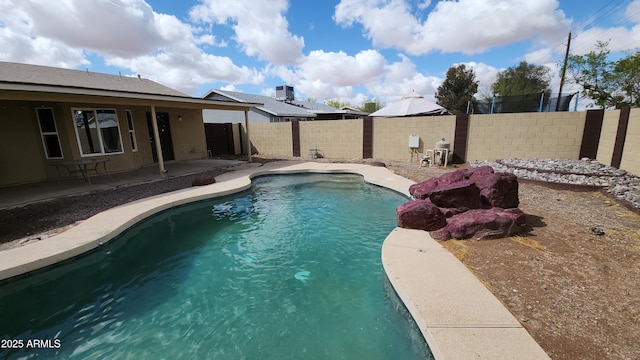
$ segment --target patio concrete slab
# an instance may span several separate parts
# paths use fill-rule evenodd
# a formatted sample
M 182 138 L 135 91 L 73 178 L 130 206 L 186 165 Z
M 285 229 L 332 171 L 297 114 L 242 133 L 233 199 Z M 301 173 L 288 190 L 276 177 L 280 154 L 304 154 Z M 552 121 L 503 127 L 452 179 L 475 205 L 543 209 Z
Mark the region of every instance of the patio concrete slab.
M 108 175 L 91 176 L 91 185 L 81 178 L 66 178 L 50 180 L 36 183 L 0 188 L 0 209 L 16 207 L 57 198 L 106 190 L 134 184 L 148 183 L 165 180 L 160 175 L 158 166 L 142 167 L 132 171 L 113 173 Z M 200 173 L 216 169 L 234 167 L 246 164 L 245 161 L 221 159 L 200 159 L 196 160 L 173 162 L 168 162 L 164 165 L 168 171 L 168 177 L 170 178 Z
M 549 359 L 546 354 L 502 304 L 450 253 L 429 237 L 426 232 L 396 228 L 384 242 L 382 252 L 383 266 L 392 285 L 412 315 L 437 359 Z M 408 196 L 408 188 L 413 182 L 394 174 L 386 168 L 359 164 L 343 164 L 286 161 L 269 163 L 262 166 L 254 165 L 240 166 L 237 171 L 229 172 L 216 177 L 216 183 L 177 191 L 126 204 L 95 215 L 69 230 L 48 239 L 9 249 L 0 252 L 0 281 L 57 263 L 91 250 L 109 241 L 134 224 L 163 210 L 195 201 L 227 195 L 249 188 L 253 177 L 266 174 L 280 174 L 309 172 L 330 173 L 353 173 L 362 175 L 367 182 L 386 187 Z

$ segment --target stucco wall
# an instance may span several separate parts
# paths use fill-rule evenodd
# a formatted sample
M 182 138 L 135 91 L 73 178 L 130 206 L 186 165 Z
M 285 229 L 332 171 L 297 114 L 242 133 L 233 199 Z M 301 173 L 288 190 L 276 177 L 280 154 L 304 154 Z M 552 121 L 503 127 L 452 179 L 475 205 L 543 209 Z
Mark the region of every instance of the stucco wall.
M 42 164 L 45 157 L 39 128 L 36 118 L 35 110 L 26 103 L 11 102 L 3 104 L 3 108 L 0 112 L 0 175 L 0 186 L 5 186 L 23 182 L 33 182 L 46 180 L 46 173 L 43 166 L 33 164 Z
M 170 122 L 175 160 L 179 161 L 197 159 L 202 159 L 207 157 L 207 151 L 203 119 L 202 114 L 202 110 L 192 109 L 162 109 L 158 111 L 164 111 L 169 113 Z M 182 117 L 182 121 L 177 120 L 180 115 Z
M 97 154 L 88 157 L 108 158 L 107 170 L 112 173 L 135 169 L 153 164 L 146 113 L 150 111 L 150 107 L 134 105 L 114 105 L 88 106 L 83 104 L 43 101 L 36 103 L 13 101 L 5 101 L 0 108 L 0 187 L 43 181 L 49 179 L 55 179 L 59 176 L 56 168 L 50 163 L 62 160 L 67 161 L 85 158 L 81 156 L 72 113 L 73 108 L 115 109 L 117 116 L 123 153 Z M 167 112 L 169 116 L 174 154 L 176 161 L 205 158 L 207 153 L 202 111 L 198 109 L 156 108 L 156 112 Z M 46 159 L 36 113 L 36 106 L 53 109 L 54 118 L 64 159 Z M 131 111 L 138 148 L 137 152 L 132 150 L 125 110 Z M 59 169 L 63 177 L 68 175 L 64 169 Z M 180 114 L 182 121 L 177 120 Z
M 418 154 L 413 153 L 409 147 L 409 139 L 410 135 L 419 135 L 419 148 L 417 149 L 420 154 L 424 154 L 427 149 L 432 149 L 437 141 L 444 138 L 451 143 L 451 150 L 453 150 L 453 141 L 455 130 L 455 116 L 425 116 L 423 117 L 379 118 L 373 120 L 373 157 L 379 159 L 408 161 L 412 160 L 417 161 Z
M 574 159 L 578 158 L 584 128 L 585 112 L 557 112 L 555 113 L 527 113 L 509 114 L 475 115 L 470 116 L 469 125 L 469 134 L 467 148 L 467 161 L 480 160 L 493 160 L 503 158 L 551 158 Z
M 603 164 L 610 165 L 612 160 L 613 153 L 616 137 L 617 129 L 619 122 L 620 110 L 615 110 L 611 111 L 605 111 L 603 119 L 602 129 L 600 134 L 600 138 L 597 151 L 596 160 Z
M 354 159 L 362 159 L 362 143 L 363 139 L 362 130 L 362 119 L 356 120 L 346 120 L 308 121 L 300 122 L 300 153 L 301 157 L 308 157 L 309 153 L 309 149 L 316 149 L 324 157 L 331 158 Z
M 640 108 L 635 108 L 630 111 L 628 127 L 620 168 L 640 176 Z
M 249 128 L 249 134 L 254 153 L 255 152 L 262 155 L 273 156 L 279 156 L 288 157 L 292 156 L 292 151 L 293 147 L 292 142 L 292 136 L 291 123 L 282 123 L 250 123 Z

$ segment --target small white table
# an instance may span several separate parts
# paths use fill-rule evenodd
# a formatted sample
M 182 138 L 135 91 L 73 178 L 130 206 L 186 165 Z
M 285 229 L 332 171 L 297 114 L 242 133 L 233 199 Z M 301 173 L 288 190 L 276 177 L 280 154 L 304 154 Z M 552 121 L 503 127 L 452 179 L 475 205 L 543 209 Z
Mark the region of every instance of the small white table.
M 102 158 L 93 158 L 91 159 L 86 159 L 66 161 L 59 161 L 53 162 L 49 165 L 56 167 L 59 183 L 61 176 L 60 171 L 60 167 L 64 167 L 70 176 L 75 173 L 81 173 L 86 182 L 91 186 L 91 183 L 89 175 L 89 171 L 93 171 L 96 175 L 100 175 L 98 167 L 101 163 L 105 174 L 108 175 L 106 167 L 106 162 L 110 159 Z

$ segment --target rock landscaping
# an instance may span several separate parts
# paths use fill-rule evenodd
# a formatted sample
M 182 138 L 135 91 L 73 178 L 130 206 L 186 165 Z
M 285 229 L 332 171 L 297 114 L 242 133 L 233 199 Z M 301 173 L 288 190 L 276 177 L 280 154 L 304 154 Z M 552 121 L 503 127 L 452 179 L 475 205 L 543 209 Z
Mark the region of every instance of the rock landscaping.
M 520 233 L 526 222 L 525 216 L 518 208 L 519 201 L 517 177 L 511 173 L 496 173 L 491 166 L 483 166 L 471 169 L 462 169 L 412 185 L 409 190 L 414 200 L 398 207 L 396 213 L 397 223 L 399 227 L 429 231 L 432 238 L 439 240 L 475 238 L 480 239 L 505 237 Z
M 518 178 L 552 183 L 569 184 L 583 186 L 594 186 L 603 188 L 610 194 L 623 202 L 631 208 L 640 209 L 640 177 L 621 169 L 604 165 L 593 159 L 584 158 L 579 160 L 555 159 L 501 159 L 494 161 L 475 161 L 468 163 L 469 167 L 475 167 L 492 166 L 496 171 L 514 173 Z

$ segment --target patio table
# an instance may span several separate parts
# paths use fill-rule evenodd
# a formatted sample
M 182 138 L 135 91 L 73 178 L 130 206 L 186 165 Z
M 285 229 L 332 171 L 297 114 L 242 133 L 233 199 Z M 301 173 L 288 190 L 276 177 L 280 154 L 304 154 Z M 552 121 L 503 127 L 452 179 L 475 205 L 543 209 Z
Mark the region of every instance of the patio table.
M 109 175 L 106 168 L 106 162 L 110 159 L 102 158 L 93 158 L 91 159 L 87 159 L 64 161 L 57 161 L 50 164 L 51 166 L 55 166 L 58 174 L 58 183 L 61 177 L 60 170 L 61 167 L 65 168 L 69 175 L 70 176 L 75 173 L 81 173 L 86 182 L 91 186 L 91 181 L 89 175 L 89 171 L 93 171 L 96 175 L 100 175 L 98 167 L 101 163 L 105 174 Z

